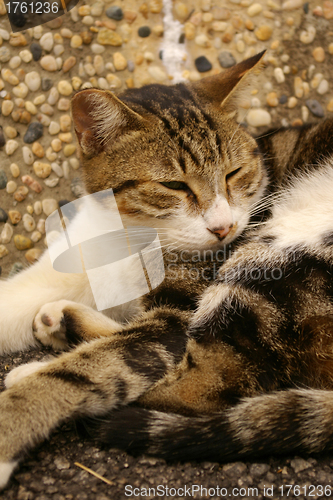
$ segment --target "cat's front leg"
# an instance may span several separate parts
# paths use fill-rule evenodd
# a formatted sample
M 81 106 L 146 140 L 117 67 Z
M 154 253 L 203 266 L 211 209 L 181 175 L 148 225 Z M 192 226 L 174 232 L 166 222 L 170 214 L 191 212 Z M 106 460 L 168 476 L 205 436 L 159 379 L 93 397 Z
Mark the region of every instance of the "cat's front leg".
M 33 329 L 35 337 L 44 345 L 49 345 L 56 349 L 62 350 L 70 346 L 76 345 L 84 341 L 90 341 L 94 339 L 111 335 L 116 332 L 122 330 L 123 326 L 120 324 L 88 306 L 78 303 L 66 300 L 62 300 L 49 303 L 43 305 L 36 316 L 33 322 Z
M 82 344 L 72 351 L 64 354 L 49 362 L 36 364 L 30 370 L 28 365 L 16 371 L 16 376 L 7 381 L 8 388 L 0 396 L 0 486 L 5 488 L 11 472 L 26 451 L 46 438 L 55 427 L 70 418 L 102 415 L 119 406 L 128 404 L 135 401 L 181 361 L 186 350 L 187 340 L 188 313 L 164 308 L 159 308 L 146 314 L 114 335 Z
M 64 299 L 70 300 L 94 307 L 95 303 L 86 274 L 71 274 L 59 273 L 53 269 L 47 251 L 39 262 L 7 281 L 0 281 L 0 355 L 9 352 L 13 352 L 26 349 L 37 344 L 36 339 L 33 334 L 32 325 L 34 319 L 42 305 L 48 302 Z

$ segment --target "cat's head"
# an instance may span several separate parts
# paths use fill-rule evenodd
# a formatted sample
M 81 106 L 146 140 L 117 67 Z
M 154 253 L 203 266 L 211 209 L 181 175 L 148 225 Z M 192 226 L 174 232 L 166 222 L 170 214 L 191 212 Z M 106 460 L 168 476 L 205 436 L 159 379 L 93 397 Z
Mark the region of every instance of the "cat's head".
M 73 120 L 79 144 L 85 184 L 88 194 L 111 188 L 115 194 L 118 208 L 125 226 L 141 225 L 160 228 L 162 243 L 189 250 L 217 248 L 232 241 L 242 232 L 248 223 L 250 208 L 263 194 L 267 181 L 261 158 L 255 141 L 234 119 L 238 95 L 248 80 L 248 76 L 259 63 L 263 54 L 259 54 L 215 76 L 205 78 L 195 83 L 167 86 L 155 84 L 126 91 L 117 97 L 111 92 L 92 89 L 80 91 L 74 96 L 72 104 Z

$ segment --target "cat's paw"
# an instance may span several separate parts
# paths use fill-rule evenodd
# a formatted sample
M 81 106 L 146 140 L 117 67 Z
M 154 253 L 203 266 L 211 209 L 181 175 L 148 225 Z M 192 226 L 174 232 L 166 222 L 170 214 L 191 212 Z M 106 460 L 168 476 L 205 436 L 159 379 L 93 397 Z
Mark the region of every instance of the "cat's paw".
M 33 321 L 33 331 L 36 338 L 44 345 L 51 346 L 56 350 L 62 350 L 66 349 L 68 345 L 66 337 L 66 330 L 64 314 L 64 307 L 74 304 L 72 302 L 65 300 L 61 300 L 59 301 L 53 302 L 43 305 Z
M 0 462 L 0 490 L 2 490 L 7 484 L 13 471 L 16 467 L 18 463 L 18 461 L 11 461 L 9 462 Z
M 11 387 L 22 379 L 29 375 L 38 371 L 43 367 L 49 363 L 49 361 L 41 362 L 36 361 L 36 362 L 27 363 L 17 367 L 10 371 L 6 377 L 4 382 L 7 389 Z

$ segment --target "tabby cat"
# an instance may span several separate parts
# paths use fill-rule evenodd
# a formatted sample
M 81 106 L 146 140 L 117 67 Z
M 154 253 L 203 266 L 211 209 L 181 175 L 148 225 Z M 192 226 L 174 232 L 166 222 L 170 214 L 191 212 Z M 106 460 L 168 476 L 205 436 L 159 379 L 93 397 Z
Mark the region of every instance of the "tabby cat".
M 0 396 L 0 487 L 5 487 L 23 452 L 46 438 L 55 427 L 70 418 L 99 417 L 96 431 L 103 442 L 138 452 L 157 454 L 166 458 L 223 460 L 289 452 L 316 452 L 331 449 L 333 421 L 333 289 L 331 265 L 333 257 L 333 223 L 331 198 L 333 190 L 332 140 L 333 122 L 328 120 L 312 126 L 276 131 L 256 140 L 235 122 L 236 102 L 263 58 L 261 53 L 219 74 L 194 83 L 171 86 L 153 85 L 126 91 L 117 98 L 112 93 L 91 89 L 80 91 L 73 97 L 72 114 L 79 145 L 87 194 L 112 187 L 124 225 L 157 227 L 165 254 L 166 280 L 146 297 L 109 310 L 107 316 L 96 311 L 86 276 L 82 274 L 64 274 L 53 271 L 47 252 L 38 263 L 0 286 L 1 323 L 0 344 L 2 353 L 23 349 L 40 343 L 70 350 L 47 362 L 34 362 L 15 369 L 6 377 L 6 389 Z M 130 285 L 136 278 L 124 267 L 118 275 Z M 73 224 L 83 229 L 87 215 L 83 209 Z M 112 294 L 115 284 L 102 282 L 100 294 Z M 232 244 L 233 254 L 222 266 L 219 256 L 228 254 Z

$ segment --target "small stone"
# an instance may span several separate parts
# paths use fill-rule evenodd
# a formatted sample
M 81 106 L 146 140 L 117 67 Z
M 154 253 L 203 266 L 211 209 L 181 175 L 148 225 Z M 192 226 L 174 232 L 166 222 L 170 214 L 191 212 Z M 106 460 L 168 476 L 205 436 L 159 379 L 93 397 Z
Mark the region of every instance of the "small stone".
M 188 6 L 183 2 L 177 1 L 174 5 L 174 10 L 176 17 L 182 21 L 186 20 L 188 17 L 190 13 Z
M 17 185 L 15 181 L 11 180 L 7 182 L 6 189 L 7 193 L 12 194 L 17 189 Z
M 47 91 L 50 90 L 53 85 L 53 81 L 49 78 L 42 78 L 42 89 L 43 91 Z
M 320 118 L 324 117 L 325 114 L 323 109 L 321 105 L 317 100 L 313 99 L 307 99 L 305 103 L 308 108 L 313 115 Z
M 262 12 L 263 8 L 261 4 L 257 3 L 255 3 L 251 5 L 250 6 L 247 10 L 247 14 L 251 17 L 253 17 L 257 15 Z
M 40 215 L 42 212 L 42 205 L 41 201 L 36 201 L 34 204 L 34 212 L 36 215 Z
M 97 38 L 97 42 L 101 45 L 121 46 L 122 44 L 122 40 L 121 36 L 117 33 L 106 28 L 103 28 L 99 30 Z
M 309 462 L 301 458 L 294 458 L 296 459 L 292 459 L 290 462 L 291 467 L 293 468 L 296 474 L 313 466 L 312 465 L 310 462 Z
M 156 14 L 160 13 L 161 12 L 163 7 L 163 3 L 162 0 L 151 0 L 149 3 L 149 9 L 151 13 Z
M 331 99 L 328 104 L 327 106 L 327 110 L 331 112 L 333 112 L 333 99 Z M 1 218 L 0 220 L 1 222 Z
M 52 170 L 53 170 L 58 177 L 63 177 L 64 175 L 63 170 L 61 166 L 54 162 L 51 165 Z
M 307 30 L 303 30 L 300 35 L 300 41 L 304 44 L 308 44 L 312 43 L 314 39 L 316 34 L 316 30 L 314 26 L 313 27 L 312 25 L 308 27 Z
M 42 48 L 39 43 L 35 42 L 33 42 L 30 47 L 30 49 L 32 56 L 35 61 L 39 61 L 42 55 Z
M 211 44 L 208 38 L 205 34 L 201 34 L 196 37 L 195 36 L 195 41 L 196 45 L 200 46 L 201 47 L 207 48 L 211 47 Z
M 52 198 L 48 199 L 44 199 L 42 202 L 42 204 L 43 212 L 44 212 L 46 216 L 48 216 L 56 210 L 58 209 L 58 204 L 57 200 L 56 200 Z M 44 233 L 46 231 L 41 231 L 39 224 L 37 228 L 40 232 Z
M 57 71 L 57 63 L 55 58 L 51 55 L 47 55 L 43 57 L 42 57 L 40 61 L 41 67 L 47 71 L 52 72 Z
M 65 47 L 61 44 L 57 44 L 54 48 L 54 52 L 53 50 L 55 56 L 57 57 L 61 56 L 64 52 L 65 51 Z
M 293 96 L 288 99 L 288 107 L 289 109 L 293 109 L 297 104 L 298 101 L 297 101 L 296 97 Z
M 94 24 L 94 20 L 92 16 L 88 15 L 90 16 L 84 16 L 82 20 L 82 24 L 84 24 L 86 26 L 92 26 Z M 83 40 L 82 34 L 81 33 L 82 42 Z M 92 38 L 91 36 L 90 41 Z M 88 43 L 90 43 L 89 41 Z
M 325 79 L 323 79 L 320 83 L 317 89 L 317 93 L 321 95 L 322 95 L 326 94 L 329 90 L 329 84 L 327 80 Z
M 2 103 L 1 108 L 1 112 L 4 117 L 9 116 L 13 110 L 14 106 L 14 105 L 13 101 L 9 100 L 4 100 Z
M 20 57 L 24 63 L 29 63 L 33 59 L 33 55 L 32 54 L 29 50 L 25 49 L 26 50 L 22 50 L 19 54 Z
M 40 109 L 42 113 L 48 115 L 48 116 L 52 116 L 54 113 L 54 108 L 48 103 L 44 103 L 41 107 Z
M 80 177 L 77 177 L 73 179 L 71 183 L 71 190 L 73 194 L 76 198 L 81 198 L 79 197 L 86 195 L 82 181 Z
M 72 142 L 73 138 L 72 133 L 68 132 L 66 133 L 59 133 L 59 136 L 58 136 L 61 141 L 66 143 L 68 144 Z
M 90 15 L 90 11 L 91 9 L 89 5 L 83 5 L 78 8 L 78 12 L 81 17 L 83 17 L 87 15 Z
M 333 19 L 333 3 L 330 1 L 325 1 L 323 5 L 323 12 L 325 19 L 329 19 L 327 20 Z
M 195 62 L 196 69 L 201 73 L 209 71 L 212 69 L 212 65 L 208 59 L 204 56 L 200 56 L 196 58 L 194 62 Z
M 9 125 L 6 126 L 8 127 L 5 127 L 4 131 L 6 135 L 9 139 L 15 139 L 16 136 L 17 138 L 17 130 Z M 4 146 L 4 144 L 1 144 L 1 139 L 0 141 L 0 147 Z M 1 133 L 1 128 L 0 130 L 0 135 Z
M 66 96 L 68 96 L 72 94 L 73 90 L 72 84 L 65 80 L 61 80 L 58 84 L 57 88 L 60 94 Z
M 105 70 L 105 66 L 103 57 L 99 55 L 95 55 L 93 65 L 94 63 L 94 68 L 96 72 L 97 75 L 101 75 Z
M 9 44 L 14 47 L 26 46 L 28 42 L 27 41 L 25 36 L 21 33 L 11 33 L 10 36 Z
M 303 0 L 286 0 L 282 5 L 282 9 L 285 10 L 294 10 L 302 7 L 303 3 Z
M 31 264 L 33 264 L 40 258 L 43 253 L 42 249 L 32 248 L 26 252 L 25 255 L 26 260 Z
M 26 175 L 22 177 L 22 182 L 30 187 L 34 192 L 39 193 L 42 191 L 42 187 L 39 182 L 35 180 L 29 175 Z
M 130 24 L 134 22 L 137 17 L 137 13 L 135 11 L 131 10 L 124 10 L 124 19 Z
M 6 222 L 8 219 L 8 215 L 1 207 L 0 209 L 0 222 Z
M 95 43 L 91 45 L 91 51 L 95 54 L 100 54 L 106 51 L 104 46 L 97 43 Z
M 34 231 L 31 235 L 31 240 L 35 243 L 37 243 L 42 238 L 42 234 L 38 231 Z
M 19 145 L 18 142 L 12 139 L 11 139 L 6 143 L 5 147 L 5 151 L 8 156 L 12 155 L 17 149 Z
M 319 85 L 323 79 L 323 74 L 319 73 L 316 73 L 311 81 L 311 87 L 314 89 L 318 88 Z
M 0 239 L 1 243 L 6 244 L 10 242 L 13 235 L 13 229 L 11 225 L 7 223 L 6 222 L 1 232 Z
M 10 52 L 9 48 L 4 46 L 5 47 L 0 47 L 0 62 L 2 62 L 4 63 L 9 61 L 11 56 L 11 52 Z
M 318 47 L 313 50 L 312 54 L 316 62 L 323 62 L 325 59 L 325 52 L 323 48 L 322 47 Z
M 119 52 L 115 52 L 113 55 L 113 60 L 114 66 L 117 71 L 121 71 L 127 68 L 127 61 L 125 57 Z
M 70 46 L 73 48 L 78 48 L 82 46 L 83 42 L 83 41 L 80 35 L 74 35 L 71 39 Z
M 269 471 L 270 467 L 268 464 L 262 464 L 252 463 L 249 470 L 249 475 L 251 476 L 260 477 L 267 473 Z
M 301 78 L 297 76 L 294 80 L 294 88 L 295 96 L 298 98 L 302 98 L 304 93 L 303 84 L 303 82 Z
M 167 75 L 163 69 L 158 66 L 149 66 L 148 69 L 149 74 L 157 81 L 160 82 L 165 81 L 167 77 Z
M 41 234 L 45 234 L 45 219 L 41 218 L 41 220 L 40 218 L 37 224 L 37 229 Z M 47 207 L 49 206 L 48 204 Z M 47 199 L 46 201 L 48 201 Z
M 31 215 L 33 214 L 33 207 L 30 205 L 29 204 L 26 208 L 27 212 Z
M 9 62 L 9 66 L 11 69 L 15 69 L 19 67 L 22 61 L 20 57 L 19 56 L 15 56 L 11 58 Z
M 119 6 L 112 6 L 108 8 L 107 8 L 105 12 L 108 17 L 117 21 L 121 21 L 122 20 L 124 16 L 123 11 Z
M 14 243 L 17 249 L 20 250 L 25 250 L 29 249 L 33 247 L 33 243 L 30 238 L 24 236 L 19 234 L 18 234 L 14 236 Z
M 16 163 L 12 163 L 10 166 L 10 171 L 13 177 L 16 178 L 20 175 L 20 169 Z
M 122 82 L 121 81 L 117 76 L 110 73 L 110 74 L 107 75 L 106 78 L 109 84 L 110 88 L 110 89 L 114 89 L 119 88 L 122 86 Z
M 54 106 L 58 100 L 59 98 L 59 94 L 58 90 L 54 87 L 53 86 L 50 90 L 50 92 L 47 100 L 49 105 L 52 106 Z M 44 108 L 41 108 L 42 111 L 47 114 L 51 114 L 47 112 L 46 111 L 46 106 L 42 107 Z M 52 110 L 52 115 L 53 113 L 53 108 L 51 108 Z M 48 109 L 50 109 L 49 107 Z
M 80 167 L 80 163 L 78 159 L 76 158 L 71 158 L 69 161 L 70 164 L 73 169 L 76 170 Z
M 285 82 L 285 76 L 283 70 L 279 67 L 275 68 L 274 69 L 273 74 L 275 78 L 278 83 L 281 83 Z
M 71 56 L 65 60 L 63 65 L 62 69 L 64 73 L 68 72 L 71 68 L 75 66 L 77 59 L 76 61 L 76 57 L 72 56 Z
M 187 40 L 193 40 L 195 36 L 195 26 L 190 22 L 186 22 L 184 26 L 184 30 L 185 36 Z
M 7 176 L 4 170 L 2 169 L 0 169 L 0 189 L 5 189 L 8 181 L 7 178 Z
M 1 75 L 4 81 L 5 81 L 11 84 L 12 85 L 18 85 L 19 83 L 19 79 L 14 75 L 10 69 L 6 68 L 1 70 Z
M 141 38 L 145 38 L 151 35 L 151 30 L 149 26 L 141 26 L 138 30 L 138 34 Z
M 51 141 L 51 146 L 54 151 L 57 152 L 61 151 L 62 147 L 62 143 L 60 139 L 56 138 Z
M 220 65 L 224 68 L 228 68 L 234 66 L 236 63 L 236 61 L 233 55 L 228 51 L 223 51 L 219 53 L 218 58 Z
M 59 133 L 60 131 L 60 124 L 58 122 L 52 121 L 51 122 L 48 131 L 50 135 L 55 135 Z
M 41 47 L 46 51 L 49 52 L 52 50 L 54 44 L 53 35 L 51 32 L 47 32 L 41 37 L 39 42 Z
M 267 25 L 261 25 L 255 32 L 255 36 L 256 36 L 258 40 L 263 41 L 270 39 L 273 32 L 273 30 L 271 26 Z
M 0 248 L 0 258 L 3 258 L 5 256 L 9 253 L 7 248 L 3 245 L 1 243 Z
M 51 165 L 47 163 L 44 163 L 37 161 L 36 160 L 33 164 L 33 168 L 35 173 L 37 176 L 37 177 L 45 179 L 46 178 L 50 175 L 52 168 L 51 170 Z
M 74 144 L 66 144 L 63 151 L 65 156 L 68 157 L 72 155 L 76 150 L 76 145 Z
M 46 150 L 46 158 L 51 162 L 55 161 L 57 158 L 57 153 L 54 152 L 51 147 L 48 147 Z
M 0 28 L 0 37 L 4 40 L 8 41 L 10 39 L 10 35 L 9 31 L 5 30 L 4 28 Z M 5 15 L 6 13 L 6 9 L 5 12 L 2 14 L 0 14 L 1 15 Z
M 17 225 L 21 220 L 22 217 L 19 211 L 15 210 L 9 210 L 8 215 L 10 220 L 13 225 Z
M 22 202 L 26 197 L 29 191 L 27 187 L 25 186 L 19 186 L 19 187 L 15 193 L 14 194 L 14 199 L 18 202 Z
M 263 109 L 257 108 L 259 109 L 252 109 L 248 112 L 247 117 L 247 123 L 251 126 L 257 127 L 270 125 L 271 121 L 271 117 L 270 113 Z
M 35 221 L 32 216 L 28 214 L 24 214 L 22 219 L 24 227 L 27 232 L 31 232 L 36 228 L 36 224 Z
M 102 2 L 96 2 L 91 6 L 91 10 L 90 12 L 92 16 L 97 17 L 101 17 L 101 16 L 103 13 L 104 7 L 104 3 Z
M 308 119 L 309 115 L 309 110 L 306 106 L 302 106 L 301 108 L 302 120 L 304 124 Z
M 27 131 L 24 136 L 23 139 L 24 142 L 30 144 L 42 137 L 43 133 L 43 126 L 41 123 L 37 122 L 33 122 L 29 124 Z
M 23 124 L 29 124 L 31 120 L 31 116 L 29 112 L 28 111 L 24 111 L 20 113 L 19 122 Z
M 32 115 L 36 115 L 38 112 L 38 111 L 35 105 L 30 101 L 26 101 L 25 103 L 25 107 L 28 112 Z
M 47 187 L 53 188 L 53 187 L 57 186 L 57 183 L 58 185 L 60 179 L 57 177 L 53 177 L 55 178 L 45 180 L 44 182 Z

